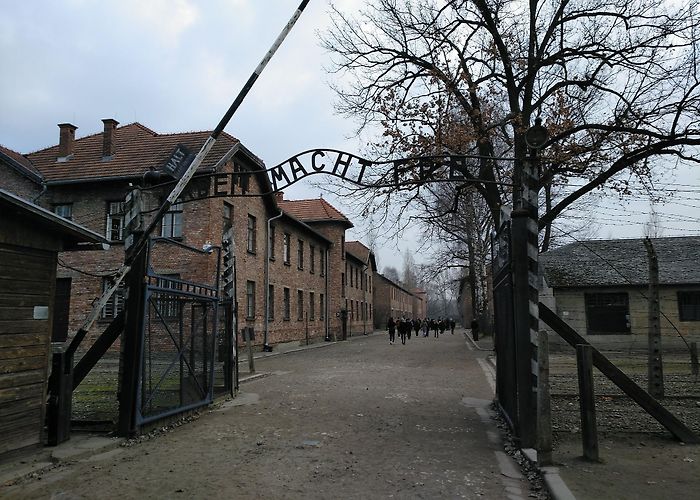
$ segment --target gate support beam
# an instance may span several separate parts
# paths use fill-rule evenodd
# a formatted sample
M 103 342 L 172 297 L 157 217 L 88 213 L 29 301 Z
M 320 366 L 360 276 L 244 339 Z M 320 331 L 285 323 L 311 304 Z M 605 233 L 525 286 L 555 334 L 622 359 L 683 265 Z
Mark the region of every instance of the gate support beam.
M 594 366 L 670 432 L 680 441 L 690 444 L 700 444 L 700 438 L 651 396 L 634 382 L 592 345 L 592 357 Z M 591 345 L 546 305 L 539 303 L 539 317 L 574 348 L 579 344 Z
M 73 374 L 73 390 L 75 390 L 97 363 L 105 354 L 122 332 L 124 328 L 124 310 L 117 315 L 75 366 Z

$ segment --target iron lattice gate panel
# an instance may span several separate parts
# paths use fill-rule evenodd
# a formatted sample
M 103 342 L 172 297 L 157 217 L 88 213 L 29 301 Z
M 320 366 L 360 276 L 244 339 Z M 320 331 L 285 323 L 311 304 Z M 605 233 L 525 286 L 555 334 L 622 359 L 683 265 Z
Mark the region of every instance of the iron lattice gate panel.
M 218 252 L 214 255 L 188 247 L 172 240 L 155 239 L 154 243 L 165 248 L 157 248 L 152 242 L 149 254 L 140 369 L 135 421 L 138 426 L 211 403 L 213 398 L 213 377 L 216 352 L 219 304 L 218 281 Z M 173 268 L 173 247 L 182 258 L 189 252 L 187 269 L 197 269 L 201 277 L 210 277 L 210 285 L 183 279 L 181 273 L 163 272 Z
M 514 306 L 513 302 L 514 294 L 512 274 L 511 241 L 511 225 L 509 220 L 501 225 L 492 242 L 493 256 L 494 296 L 494 323 L 495 337 L 494 342 L 497 359 L 497 400 L 512 429 L 518 428 L 517 387 L 516 371 L 517 367 L 514 320 Z

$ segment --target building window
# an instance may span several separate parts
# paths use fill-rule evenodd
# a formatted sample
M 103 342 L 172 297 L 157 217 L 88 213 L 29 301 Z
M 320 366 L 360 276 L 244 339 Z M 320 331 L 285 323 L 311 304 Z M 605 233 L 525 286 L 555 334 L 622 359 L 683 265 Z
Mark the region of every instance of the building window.
M 700 291 L 684 291 L 682 292 L 678 292 L 678 303 L 679 317 L 680 321 L 700 321 Z
M 233 222 L 234 208 L 230 203 L 224 202 L 223 205 L 223 231 L 227 231 L 229 229 L 233 226 Z
M 270 260 L 275 260 L 275 251 L 276 233 L 276 229 L 274 225 L 271 225 L 269 234 L 268 238 L 269 252 L 269 256 Z
M 320 252 L 320 274 L 321 276 L 325 276 L 326 261 L 326 252 L 323 248 Z
M 274 317 L 275 304 L 274 301 L 274 285 L 269 285 L 268 288 L 268 319 L 273 321 Z
M 182 224 L 183 216 L 183 206 L 181 202 L 172 205 L 169 210 L 164 216 L 162 222 L 162 227 L 161 236 L 169 238 L 178 238 L 182 237 L 183 222 Z
M 372 304 L 369 304 L 369 318 L 371 321 L 372 317 Z
M 283 296 L 284 316 L 283 320 L 290 320 L 290 289 L 285 287 L 283 290 Z
M 247 281 L 246 286 L 246 319 L 251 320 L 255 318 L 255 281 Z
M 111 202 L 108 202 L 107 225 L 106 238 L 112 241 L 119 241 L 123 240 L 123 228 L 125 207 L 123 201 L 115 201 Z
M 628 293 L 586 293 L 585 300 L 587 327 L 587 333 L 590 335 L 608 334 L 630 334 Z
M 315 273 L 315 246 L 311 245 L 310 246 L 310 273 Z
M 342 260 L 345 260 L 345 235 L 341 236 L 341 256 Z
M 298 269 L 303 270 L 304 266 L 304 244 L 303 240 L 299 239 L 298 242 Z
M 256 253 L 257 226 L 257 220 L 255 216 L 248 214 L 247 237 L 247 251 L 250 253 Z
M 315 320 L 315 296 L 314 292 L 309 292 L 309 319 L 311 320 Z
M 353 281 L 354 274 L 352 266 L 350 266 L 349 281 L 349 285 L 352 289 L 354 280 Z
M 111 319 L 117 316 L 124 308 L 124 301 L 125 289 L 124 282 L 122 281 L 116 291 L 109 299 L 102 310 L 102 319 Z M 113 284 L 109 278 L 103 278 L 102 290 L 104 294 Z
M 345 297 L 345 273 L 341 273 L 341 297 Z
M 57 215 L 63 218 L 68 220 L 72 220 L 72 213 L 73 203 L 68 203 L 66 204 L 57 204 L 53 205 L 53 212 Z
M 291 239 L 291 235 L 288 233 L 284 233 L 283 242 L 283 257 L 285 265 L 290 265 L 291 259 L 291 253 L 290 249 Z
M 304 299 L 304 295 L 302 290 L 298 290 L 297 308 L 297 312 L 298 320 L 303 320 L 303 311 Z
M 319 297 L 319 316 L 322 321 L 325 317 L 325 298 L 323 293 L 321 293 Z

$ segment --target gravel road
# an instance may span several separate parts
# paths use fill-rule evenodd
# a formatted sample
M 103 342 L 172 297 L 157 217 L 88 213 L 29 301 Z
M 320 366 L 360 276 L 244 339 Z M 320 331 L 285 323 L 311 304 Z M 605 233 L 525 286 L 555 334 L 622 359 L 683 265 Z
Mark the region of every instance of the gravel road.
M 194 421 L 151 439 L 134 440 L 124 446 L 62 465 L 40 475 L 0 489 L 2 498 L 287 498 L 291 499 L 330 498 L 525 498 L 537 495 L 503 451 L 499 431 L 489 411 L 493 393 L 479 361 L 486 353 L 469 350 L 462 335 L 410 339 L 406 345 L 389 345 L 384 335 L 373 335 L 314 349 L 258 360 L 255 368 L 268 376 L 243 384 L 240 396 L 203 412 Z

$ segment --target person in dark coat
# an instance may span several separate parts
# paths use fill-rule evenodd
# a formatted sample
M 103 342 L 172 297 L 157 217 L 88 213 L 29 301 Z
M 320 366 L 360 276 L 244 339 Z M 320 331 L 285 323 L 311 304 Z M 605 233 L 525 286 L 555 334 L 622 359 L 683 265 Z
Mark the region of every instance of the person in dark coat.
M 395 332 L 396 324 L 393 318 L 394 317 L 389 317 L 387 324 L 387 328 L 389 332 L 389 342 L 390 344 L 394 344 L 395 336 Z
M 449 326 L 451 331 L 451 334 L 454 335 L 454 331 L 456 326 L 456 321 L 450 318 L 449 322 Z
M 406 331 L 407 321 L 404 319 L 406 318 L 402 318 L 398 320 L 398 325 L 397 329 L 400 336 L 401 337 L 402 345 L 405 345 L 406 341 L 406 339 L 407 329 Z
M 438 321 L 434 319 L 431 320 L 431 325 L 434 332 L 434 337 L 437 338 L 438 338 L 439 334 L 438 335 L 439 329 Z
M 441 317 L 439 320 L 439 326 L 440 334 L 444 334 L 444 332 L 446 328 L 446 320 L 443 320 Z
M 413 324 L 413 330 L 414 328 L 416 338 L 420 337 L 419 336 L 419 334 L 421 323 L 420 319 L 414 319 Z

